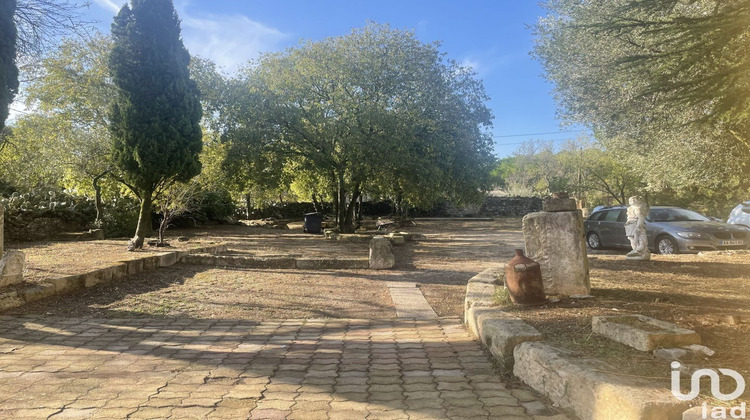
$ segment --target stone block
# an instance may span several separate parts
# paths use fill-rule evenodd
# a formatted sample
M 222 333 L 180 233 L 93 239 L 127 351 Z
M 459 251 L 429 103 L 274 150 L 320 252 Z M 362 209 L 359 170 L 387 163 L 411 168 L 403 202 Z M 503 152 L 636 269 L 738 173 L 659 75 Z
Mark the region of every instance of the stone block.
M 628 377 L 606 372 L 617 372 L 614 367 L 600 360 L 591 358 L 581 358 L 579 354 L 541 342 L 526 342 L 517 346 L 514 351 L 515 364 L 513 370 L 514 374 L 531 387 L 549 398 L 554 404 L 573 411 L 581 419 L 656 420 L 677 420 L 682 418 L 682 414 L 688 407 L 688 403 L 677 400 L 666 386 L 646 379 Z
M 543 339 L 543 335 L 536 329 L 519 318 L 502 312 L 498 309 L 494 315 L 481 320 L 480 324 L 482 328 L 484 341 L 491 353 L 496 356 L 501 357 L 513 356 L 514 348 L 524 342 L 539 341 Z
M 53 284 L 45 283 L 41 283 L 41 284 L 30 286 L 23 289 L 20 293 L 23 299 L 27 302 L 31 302 L 43 299 L 52 296 L 56 294 L 56 288 Z
M 159 266 L 159 256 L 147 256 L 149 257 L 144 257 L 140 259 L 143 261 L 143 270 L 146 271 L 151 271 L 156 270 Z
M 368 242 L 372 240 L 376 236 L 371 234 L 340 234 L 334 237 L 337 240 L 347 242 Z
M 47 283 L 51 284 L 55 287 L 56 293 L 63 293 L 85 287 L 84 279 L 82 275 L 73 275 L 67 276 L 54 278 L 50 278 L 43 280 Z
M 4 310 L 17 307 L 23 305 L 25 300 L 21 297 L 16 290 L 8 290 L 8 291 L 0 293 L 0 310 Z
M 9 251 L 4 254 L 0 260 L 0 287 L 19 283 L 23 281 L 23 272 L 25 264 L 25 254 L 20 251 Z
M 660 347 L 669 348 L 701 343 L 700 337 L 695 331 L 683 328 L 671 323 L 637 314 L 635 315 L 609 316 L 593 316 L 592 321 L 593 332 L 600 334 L 610 339 L 643 351 L 652 351 Z
M 392 233 L 387 236 L 393 245 L 401 245 L 405 244 L 406 240 L 404 236 L 398 234 L 394 234 Z
M 120 262 L 126 265 L 127 274 L 132 275 L 144 271 L 144 261 L 141 259 L 130 260 L 122 261 Z
M 465 311 L 475 306 L 493 306 L 494 304 L 493 297 L 496 287 L 493 283 L 489 283 L 474 281 L 476 282 L 468 282 L 465 297 Z
M 369 263 L 369 268 L 377 270 L 384 269 L 391 269 L 395 264 L 395 258 L 392 251 L 392 246 L 389 240 L 383 236 L 376 236 L 370 240 Z
M 590 294 L 589 267 L 585 242 L 582 216 L 580 211 L 566 212 L 537 212 L 526 215 L 523 219 L 523 229 L 526 252 L 526 256 L 540 263 L 545 293 L 549 295 L 565 295 Z
M 120 263 L 104 267 L 90 272 L 84 273 L 82 276 L 85 288 L 93 287 L 98 284 L 107 283 L 126 277 L 128 272 L 127 269 L 127 265 L 123 263 Z
M 576 211 L 577 209 L 576 203 L 574 199 L 568 198 L 550 198 L 543 201 L 543 211 L 546 212 Z
M 167 267 L 172 265 L 178 262 L 178 256 L 177 252 L 168 252 L 164 253 L 161 253 L 157 256 L 159 256 L 159 267 Z
M 370 267 L 369 259 L 360 258 L 332 259 L 308 258 L 298 258 L 296 261 L 296 268 L 301 269 L 366 269 Z
M 105 238 L 104 230 L 102 229 L 90 229 L 88 233 L 93 240 L 104 240 Z

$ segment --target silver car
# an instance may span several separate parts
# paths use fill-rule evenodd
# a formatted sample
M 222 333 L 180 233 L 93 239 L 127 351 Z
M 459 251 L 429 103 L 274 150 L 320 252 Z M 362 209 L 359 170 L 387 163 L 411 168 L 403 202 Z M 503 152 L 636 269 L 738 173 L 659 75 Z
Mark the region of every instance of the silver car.
M 736 206 L 732 211 L 726 223 L 739 225 L 750 229 L 750 200 Z
M 712 221 L 697 212 L 677 207 L 655 206 L 650 209 L 646 224 L 649 250 L 663 254 L 686 253 L 694 253 L 705 251 L 748 248 L 750 232 L 745 228 L 724 223 Z M 591 249 L 612 248 L 630 248 L 630 243 L 625 234 L 626 207 L 620 206 L 601 209 L 591 214 L 584 222 L 587 244 Z

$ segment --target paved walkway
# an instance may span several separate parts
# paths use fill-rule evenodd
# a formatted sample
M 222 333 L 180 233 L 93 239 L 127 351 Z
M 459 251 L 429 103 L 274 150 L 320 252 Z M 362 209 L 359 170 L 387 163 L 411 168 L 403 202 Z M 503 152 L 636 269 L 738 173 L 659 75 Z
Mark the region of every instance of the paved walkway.
M 429 319 L 438 317 L 435 311 L 430 305 L 420 290 L 414 282 L 389 282 L 387 285 L 394 305 L 399 318 Z
M 545 407 L 528 392 L 508 389 L 493 372 L 489 359 L 456 318 L 417 320 L 313 320 L 258 322 L 229 320 L 159 319 L 105 320 L 0 316 L 0 418 L 182 418 L 393 419 L 461 418 L 526 419 Z

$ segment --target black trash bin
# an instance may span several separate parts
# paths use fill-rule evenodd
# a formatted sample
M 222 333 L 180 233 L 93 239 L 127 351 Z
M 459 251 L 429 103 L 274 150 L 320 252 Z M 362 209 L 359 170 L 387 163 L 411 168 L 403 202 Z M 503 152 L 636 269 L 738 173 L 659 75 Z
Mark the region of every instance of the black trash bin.
M 314 213 L 310 213 L 304 214 L 304 225 L 303 232 L 309 233 L 318 234 L 322 232 L 322 223 L 323 217 L 321 213 L 312 212 Z

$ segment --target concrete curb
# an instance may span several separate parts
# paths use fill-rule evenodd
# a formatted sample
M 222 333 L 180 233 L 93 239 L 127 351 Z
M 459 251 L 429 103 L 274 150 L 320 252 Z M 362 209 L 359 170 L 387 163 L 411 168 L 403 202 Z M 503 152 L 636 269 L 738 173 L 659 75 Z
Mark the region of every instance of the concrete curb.
M 92 287 L 98 284 L 110 283 L 126 278 L 130 275 L 146 271 L 152 271 L 160 267 L 171 266 L 192 253 L 217 253 L 226 252 L 227 244 L 218 244 L 182 251 L 162 252 L 132 260 L 123 261 L 100 267 L 85 273 L 45 279 L 42 283 L 28 286 L 23 288 L 10 290 L 0 293 L 0 310 L 5 310 L 20 306 L 26 303 L 39 300 L 56 295 L 70 293 L 80 289 Z
M 504 368 L 513 370 L 514 375 L 535 390 L 550 399 L 555 405 L 571 410 L 582 419 L 655 420 L 679 420 L 689 404 L 678 401 L 666 387 L 655 386 L 651 381 L 617 375 L 615 368 L 598 359 L 584 357 L 569 350 L 557 348 L 542 341 L 543 337 L 535 328 L 495 306 L 493 300 L 496 285 L 502 284 L 503 268 L 491 268 L 480 273 L 468 281 L 465 302 L 465 322 L 470 331 L 483 343 Z

